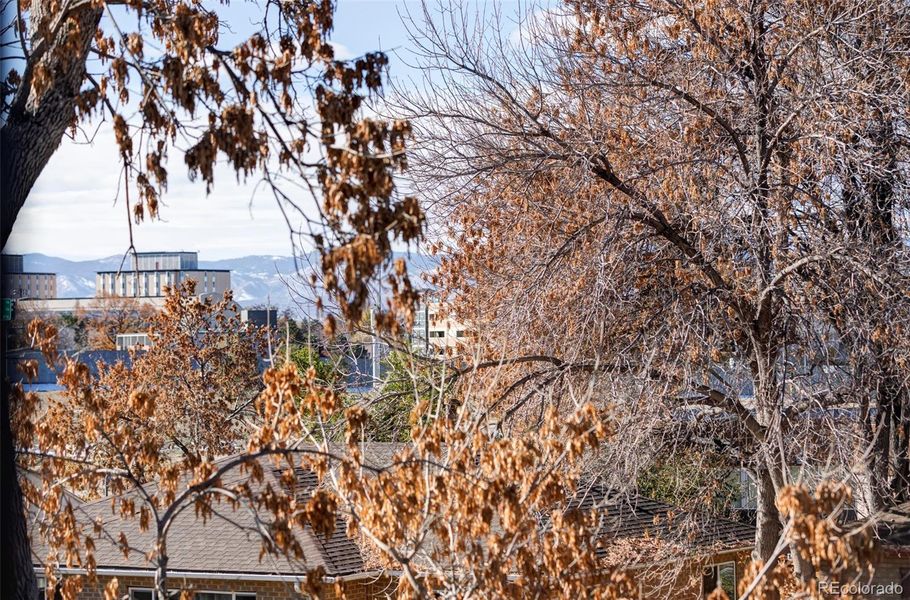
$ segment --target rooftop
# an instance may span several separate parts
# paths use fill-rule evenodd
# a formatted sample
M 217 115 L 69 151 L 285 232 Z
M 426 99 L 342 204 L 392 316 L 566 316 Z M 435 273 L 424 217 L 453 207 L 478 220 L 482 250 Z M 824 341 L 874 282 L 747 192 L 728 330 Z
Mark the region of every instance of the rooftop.
M 603 516 L 600 528 L 602 542 L 622 538 L 659 540 L 697 549 L 736 548 L 751 546 L 754 542 L 755 528 L 748 524 L 707 514 L 703 515 L 684 510 L 676 506 L 632 493 L 624 493 L 596 484 L 581 487 L 572 506 L 583 510 L 597 509 Z M 603 545 L 598 551 L 603 557 L 608 553 Z
M 185 510 L 177 516 L 168 536 L 169 568 L 172 573 L 198 573 L 253 576 L 270 575 L 300 576 L 308 570 L 321 567 L 329 577 L 347 576 L 372 570 L 356 541 L 347 537 L 345 516 L 337 515 L 333 534 L 328 537 L 318 534 L 308 526 L 296 533 L 304 554 L 303 560 L 294 560 L 278 554 L 261 553 L 261 525 L 269 514 L 257 514 L 254 507 L 244 506 L 234 511 L 224 502 L 213 506 L 216 514 L 206 521 L 196 518 L 193 510 Z M 598 485 L 588 485 L 580 490 L 570 508 L 595 510 L 602 515 L 600 555 L 608 560 L 609 542 L 625 538 L 646 542 L 646 546 L 658 546 L 660 542 L 682 544 L 689 550 L 749 547 L 754 540 L 754 528 L 741 523 L 712 517 L 696 518 L 672 505 L 635 495 L 620 494 Z M 73 500 L 77 512 L 87 523 L 101 519 L 108 535 L 97 536 L 95 557 L 99 568 L 149 571 L 155 567 L 143 554 L 155 546 L 153 531 L 141 531 L 138 518 L 123 519 L 113 508 L 114 498 L 110 497 L 87 503 Z M 364 443 L 363 464 L 380 469 L 394 464 L 396 455 L 405 445 L 395 443 Z M 296 466 L 293 492 L 298 500 L 307 501 L 319 484 L 316 474 L 307 467 Z M 281 476 L 284 469 L 265 457 L 257 459 L 265 476 L 260 486 L 285 487 Z M 243 480 L 248 476 L 235 467 L 224 476 L 222 483 L 225 488 Z M 121 530 L 135 550 L 125 557 L 118 543 Z M 344 445 L 332 446 L 328 449 L 335 455 L 344 454 Z M 541 526 L 549 527 L 547 515 L 541 515 Z M 236 456 L 218 460 L 217 465 L 224 465 Z M 36 549 L 35 556 L 46 556 L 44 549 Z M 301 447 L 301 453 L 311 452 L 315 447 Z M 148 485 L 145 490 L 154 493 L 154 485 Z
M 365 567 L 359 546 L 346 535 L 346 523 L 343 516 L 337 516 L 334 533 L 328 538 L 316 533 L 308 526 L 297 534 L 304 556 L 302 561 L 292 560 L 282 555 L 262 553 L 261 519 L 268 518 L 268 514 L 257 514 L 255 508 L 245 505 L 233 511 L 226 501 L 212 506 L 216 513 L 206 521 L 196 518 L 193 510 L 185 510 L 176 517 L 167 538 L 169 570 L 173 573 L 202 573 L 260 575 L 303 575 L 308 570 L 321 567 L 327 576 L 334 577 L 363 572 Z M 154 526 L 144 533 L 140 528 L 138 516 L 124 519 L 112 508 L 116 497 L 107 497 L 87 503 L 74 502 L 77 515 L 87 524 L 101 519 L 106 534 L 96 537 L 95 559 L 99 568 L 147 571 L 155 568 L 146 558 L 144 553 L 154 548 Z M 296 497 L 306 500 L 317 485 L 317 477 L 311 470 L 297 467 Z M 262 486 L 282 487 L 281 473 L 268 458 L 259 458 L 264 476 Z M 387 465 L 400 444 L 376 444 L 365 457 Z M 222 482 L 226 487 L 245 479 L 247 475 L 236 467 L 226 474 Z M 118 543 L 120 531 L 124 533 L 133 551 L 126 557 Z M 45 556 L 47 550 L 35 548 L 34 556 Z M 226 457 L 215 464 L 223 465 L 237 457 Z M 144 486 L 152 494 L 156 485 Z M 126 493 L 138 495 L 138 491 Z

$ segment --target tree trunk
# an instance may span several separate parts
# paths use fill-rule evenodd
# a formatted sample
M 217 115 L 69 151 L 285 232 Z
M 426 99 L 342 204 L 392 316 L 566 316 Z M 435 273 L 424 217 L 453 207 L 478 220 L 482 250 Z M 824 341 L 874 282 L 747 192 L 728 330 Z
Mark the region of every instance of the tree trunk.
M 756 532 L 755 547 L 753 553 L 753 558 L 758 560 L 767 561 L 772 555 L 779 541 L 782 529 L 778 511 L 775 503 L 776 493 L 770 471 L 761 465 L 755 472 L 756 496 Z
M 900 499 L 902 483 L 901 478 L 901 470 L 907 454 L 907 447 L 900 442 L 903 436 L 902 411 L 903 396 L 901 384 L 892 377 L 886 376 L 884 381 L 877 386 L 874 405 L 876 410 L 869 411 L 863 424 L 864 442 L 864 477 L 862 494 L 869 516 L 890 506 Z M 882 373 L 886 373 L 887 366 L 882 366 Z
M 870 415 L 871 422 L 867 428 L 868 433 L 866 441 L 868 445 L 864 449 L 866 456 L 865 466 L 866 474 L 865 482 L 869 489 L 865 492 L 866 505 L 870 515 L 882 510 L 889 504 L 888 465 L 890 461 L 889 453 L 890 449 L 890 415 L 885 407 L 879 406 L 877 412 Z
M 26 524 L 22 494 L 16 474 L 15 454 L 10 419 L 10 387 L 5 380 L 5 371 L 2 386 L 2 406 L 0 406 L 0 444 L 2 448 L 0 455 L 0 476 L 2 480 L 0 491 L 0 519 L 2 523 L 2 543 L 0 543 L 0 564 L 2 564 L 2 597 L 18 600 L 34 600 L 38 593 L 37 583 L 32 563 L 31 551 Z M 1 334 L 6 340 L 7 328 L 4 324 Z
M 90 5 L 82 5 L 64 19 L 52 43 L 44 43 L 33 29 L 31 39 L 31 54 L 24 70 L 21 87 L 14 98 L 0 133 L 0 248 L 6 246 L 16 220 L 34 184 L 59 146 L 66 129 L 74 123 L 76 102 L 85 78 L 86 58 L 103 11 Z M 0 411 L 0 477 L 1 516 L 4 530 L 2 547 L 3 597 L 18 600 L 34 600 L 38 595 L 27 531 L 21 491 L 16 474 L 16 461 L 10 419 L 9 389 L 4 365 Z M 45 19 L 48 4 L 42 0 L 33 0 L 29 17 L 30 27 L 43 20 L 56 22 L 58 15 L 50 15 L 51 19 Z M 35 76 L 39 71 L 51 79 L 46 86 L 35 86 L 43 78 Z M 6 327 L 2 333 L 5 344 Z
M 159 527 L 158 542 L 156 548 L 156 558 L 155 587 L 157 600 L 169 600 L 169 595 L 167 581 L 167 571 L 168 559 L 166 547 L 166 542 Z
M 895 504 L 899 504 L 910 500 L 910 402 L 903 393 L 898 403 L 894 408 L 893 415 L 890 455 L 892 459 L 891 494 Z

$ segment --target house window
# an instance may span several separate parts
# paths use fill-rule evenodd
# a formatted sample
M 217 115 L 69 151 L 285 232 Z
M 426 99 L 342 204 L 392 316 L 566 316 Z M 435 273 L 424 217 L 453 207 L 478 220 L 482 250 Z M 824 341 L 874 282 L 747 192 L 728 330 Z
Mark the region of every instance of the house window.
M 717 588 L 721 588 L 726 593 L 729 598 L 734 598 L 736 595 L 735 563 L 731 561 L 707 566 L 703 571 L 702 597 L 707 598 L 709 594 Z
M 37 579 L 38 591 L 37 600 L 47 600 L 47 583 L 46 578 L 42 576 L 38 576 Z M 53 600 L 59 600 L 63 597 L 59 585 L 54 591 L 52 596 Z
M 157 600 L 157 595 L 155 590 L 148 588 L 144 589 L 140 588 L 129 588 L 129 596 L 130 600 Z M 173 591 L 169 593 L 170 600 L 178 600 L 180 596 L 180 591 Z
M 440 338 L 444 337 L 444 332 L 442 331 L 430 331 L 429 333 L 429 337 L 434 338 Z
M 216 592 L 202 591 L 197 591 L 194 595 L 194 600 L 255 600 L 256 596 L 254 592 L 224 592 L 220 591 Z

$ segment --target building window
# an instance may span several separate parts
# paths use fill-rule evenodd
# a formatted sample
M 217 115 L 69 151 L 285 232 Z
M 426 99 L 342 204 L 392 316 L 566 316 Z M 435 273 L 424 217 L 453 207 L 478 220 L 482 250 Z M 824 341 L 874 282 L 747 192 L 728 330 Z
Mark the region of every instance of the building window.
M 432 338 L 440 338 L 444 337 L 444 331 L 430 331 L 429 333 L 429 337 Z
M 37 600 L 47 600 L 47 582 L 45 576 L 38 576 L 37 581 L 38 591 Z M 59 600 L 63 597 L 59 585 L 54 591 L 52 596 L 53 600 Z
M 255 592 L 214 591 L 195 591 L 193 595 L 194 600 L 256 600 Z M 150 588 L 130 588 L 129 593 L 130 600 L 157 600 L 156 595 L 154 590 Z M 180 591 L 173 591 L 169 595 L 172 599 L 176 599 L 180 597 Z
M 129 596 L 130 600 L 157 600 L 157 595 L 154 589 L 148 588 L 129 588 Z M 180 590 L 168 592 L 170 600 L 178 600 L 180 597 Z
M 703 571 L 702 597 L 707 598 L 715 589 L 720 588 L 731 598 L 735 597 L 736 591 L 735 563 L 731 561 L 707 566 Z

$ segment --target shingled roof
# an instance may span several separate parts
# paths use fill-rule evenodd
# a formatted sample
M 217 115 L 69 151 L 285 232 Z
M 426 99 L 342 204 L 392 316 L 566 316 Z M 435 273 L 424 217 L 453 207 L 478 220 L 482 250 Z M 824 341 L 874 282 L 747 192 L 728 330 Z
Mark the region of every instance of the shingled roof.
M 606 555 L 609 540 L 622 539 L 652 539 L 681 544 L 696 549 L 741 548 L 754 544 L 755 528 L 747 524 L 714 516 L 695 514 L 666 503 L 632 493 L 623 493 L 598 484 L 590 484 L 581 487 L 570 507 L 585 510 L 595 510 L 601 518 L 600 531 L 601 547 L 598 552 Z
M 191 507 L 177 516 L 168 536 L 169 569 L 174 575 L 196 573 L 228 576 L 232 574 L 300 576 L 308 570 L 321 567 L 328 577 L 341 577 L 369 571 L 358 544 L 346 536 L 347 524 L 342 514 L 337 517 L 333 534 L 327 538 L 306 527 L 297 536 L 304 553 L 303 561 L 292 561 L 283 556 L 261 554 L 260 524 L 254 511 L 247 507 L 235 510 L 225 503 L 216 507 L 216 513 L 206 521 L 197 518 Z M 731 520 L 695 516 L 669 504 L 632 494 L 623 494 L 594 483 L 581 487 L 570 507 L 596 511 L 600 517 L 602 545 L 599 551 L 604 557 L 612 539 L 662 540 L 682 544 L 689 548 L 740 548 L 753 544 L 754 530 L 751 526 Z M 99 568 L 145 571 L 155 568 L 144 556 L 154 545 L 154 532 L 141 532 L 138 518 L 123 519 L 112 508 L 113 497 L 74 506 L 77 512 L 88 523 L 101 519 L 107 534 L 95 540 L 95 559 Z M 404 444 L 384 443 L 362 444 L 363 464 L 377 469 L 391 465 Z M 295 461 L 295 494 L 300 501 L 307 501 L 319 484 L 314 472 Z M 265 479 L 261 485 L 282 486 L 283 467 L 277 467 L 269 458 L 259 458 Z M 222 479 L 225 485 L 236 483 L 248 477 L 238 469 L 233 469 Z M 125 557 L 118 544 L 121 530 L 134 550 Z M 344 447 L 332 445 L 328 449 L 331 454 L 342 457 L 346 451 Z M 36 548 L 35 556 L 44 557 L 43 549 Z M 301 453 L 312 451 L 315 447 L 301 447 Z M 235 457 L 228 457 L 215 464 L 222 464 Z M 542 525 L 549 526 L 545 516 Z
M 884 541 L 895 546 L 910 547 L 910 500 L 885 511 L 880 516 L 877 523 L 876 532 L 877 536 Z
M 359 546 L 346 535 L 346 523 L 343 516 L 338 516 L 333 534 L 327 538 L 316 533 L 307 525 L 297 536 L 304 553 L 303 561 L 293 561 L 283 556 L 267 554 L 261 556 L 261 537 L 257 515 L 248 506 L 235 510 L 225 503 L 215 506 L 216 513 L 206 521 L 197 518 L 191 506 L 176 517 L 167 538 L 169 570 L 173 573 L 300 575 L 308 570 L 321 567 L 327 576 L 337 577 L 363 572 L 365 568 Z M 138 518 L 122 518 L 112 508 L 112 496 L 74 507 L 78 515 L 88 524 L 99 519 L 103 522 L 105 534 L 96 540 L 95 560 L 99 568 L 146 571 L 155 567 L 143 555 L 154 547 L 154 531 L 140 531 Z M 373 467 L 388 464 L 400 444 L 370 444 L 363 461 Z M 311 470 L 297 466 L 295 470 L 297 477 L 295 494 L 302 499 L 308 498 L 319 482 Z M 262 485 L 281 486 L 281 471 L 266 457 L 258 459 L 264 474 Z M 224 485 L 236 483 L 247 476 L 234 469 L 223 478 Z M 119 532 L 123 532 L 133 550 L 125 557 L 118 544 Z M 44 548 L 35 548 L 35 556 L 44 557 Z M 229 457 L 216 462 L 216 466 L 234 458 Z M 313 448 L 300 448 L 302 453 Z
M 867 519 L 858 519 L 847 523 L 847 527 L 854 528 L 867 525 L 871 527 L 873 535 L 881 544 L 881 548 L 887 550 L 898 549 L 904 551 L 910 547 L 910 501 L 886 509 Z

